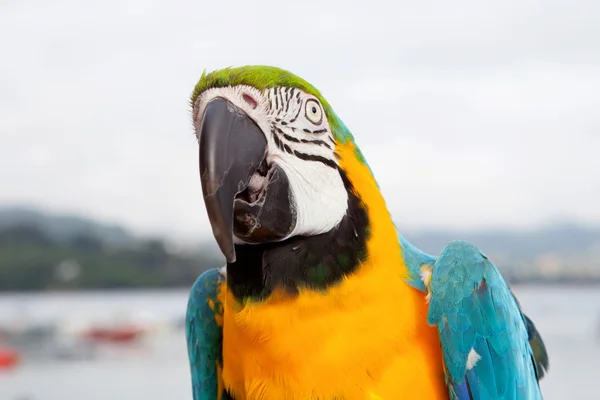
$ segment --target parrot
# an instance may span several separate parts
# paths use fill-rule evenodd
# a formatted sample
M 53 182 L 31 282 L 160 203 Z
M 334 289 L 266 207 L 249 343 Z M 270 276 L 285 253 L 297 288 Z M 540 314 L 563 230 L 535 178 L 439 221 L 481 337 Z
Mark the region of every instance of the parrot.
M 203 271 L 191 287 L 186 314 L 186 341 L 194 400 L 273 400 L 543 399 L 539 383 L 548 371 L 548 355 L 539 331 L 526 315 L 496 266 L 476 246 L 458 239 L 447 244 L 437 257 L 420 250 L 398 232 L 374 174 L 350 131 L 316 87 L 285 69 L 260 64 L 204 71 L 191 94 L 191 117 L 198 146 L 200 186 L 212 233 L 227 265 Z

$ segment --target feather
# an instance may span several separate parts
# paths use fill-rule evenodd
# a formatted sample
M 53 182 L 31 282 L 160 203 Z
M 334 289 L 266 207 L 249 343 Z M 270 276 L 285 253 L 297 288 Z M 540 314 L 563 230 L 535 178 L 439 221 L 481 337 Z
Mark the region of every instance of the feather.
M 469 243 L 455 240 L 446 247 L 435 262 L 427 288 L 431 295 L 427 322 L 437 326 L 441 341 L 451 397 L 458 400 L 473 399 L 542 399 L 538 381 L 539 375 L 530 340 L 543 348 L 543 344 L 529 319 L 522 314 L 519 306 L 497 269 L 482 253 Z M 540 354 L 540 366 L 547 364 L 542 356 L 547 356 L 544 349 Z
M 224 392 L 220 371 L 222 367 L 222 323 L 223 307 L 219 299 L 220 286 L 226 281 L 223 271 L 215 268 L 208 270 L 199 276 L 193 286 L 189 297 L 186 318 L 186 335 L 192 383 L 193 400 L 210 399 L 220 399 L 225 400 L 231 397 Z

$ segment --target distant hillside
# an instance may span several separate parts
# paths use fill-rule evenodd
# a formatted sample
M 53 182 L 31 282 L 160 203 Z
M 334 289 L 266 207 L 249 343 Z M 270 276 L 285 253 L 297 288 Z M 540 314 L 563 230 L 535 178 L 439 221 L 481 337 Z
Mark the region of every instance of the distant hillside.
M 149 287 L 162 287 L 189 286 L 200 272 L 206 269 L 223 265 L 224 259 L 211 235 L 193 245 L 175 244 L 161 237 L 138 237 L 122 226 L 95 221 L 81 216 L 51 213 L 23 207 L 0 207 L 0 290 L 25 290 Z M 481 230 L 475 231 L 443 230 L 403 231 L 403 235 L 416 246 L 433 255 L 437 255 L 451 240 L 462 239 L 475 244 L 499 267 L 507 280 L 513 282 L 600 282 L 600 227 L 591 227 L 569 224 L 556 224 L 528 231 L 508 230 Z M 58 279 L 61 274 L 73 270 L 79 271 L 76 279 Z
M 403 235 L 410 241 L 425 251 L 437 255 L 449 241 L 459 239 L 469 241 L 477 246 L 485 252 L 493 254 L 503 254 L 517 258 L 531 258 L 543 253 L 553 252 L 565 255 L 578 255 L 583 253 L 600 252 L 600 227 L 589 227 L 573 224 L 555 224 L 528 231 L 487 229 L 488 230 L 439 230 L 433 229 L 417 231 L 402 231 Z M 36 227 L 55 240 L 72 240 L 80 235 L 93 236 L 105 242 L 114 243 L 131 242 L 138 238 L 122 225 L 104 223 L 85 217 L 72 214 L 58 214 L 27 207 L 12 206 L 10 207 L 0 207 L 0 230 L 10 227 L 26 225 Z M 212 237 L 206 237 L 198 243 L 204 250 L 217 249 Z
M 132 235 L 123 227 L 115 224 L 109 224 L 103 223 L 84 217 L 71 214 L 61 214 L 51 213 L 28 207 L 13 206 L 7 207 L 0 207 L 0 230 L 12 227 L 25 225 L 30 226 L 34 226 L 49 236 L 60 241 L 67 241 L 72 240 L 76 237 L 82 235 L 91 236 L 99 238 L 106 242 L 117 243 L 128 241 L 133 239 Z
M 565 255 L 577 255 L 594 251 L 600 253 L 600 227 L 588 227 L 571 224 L 562 224 L 543 227 L 529 231 L 505 230 L 479 230 L 471 231 L 449 230 L 432 230 L 416 232 L 407 232 L 404 236 L 410 241 L 425 251 L 437 255 L 449 241 L 458 239 L 469 241 L 485 252 L 506 254 L 515 257 L 531 258 L 543 253 L 553 252 Z
M 568 282 L 591 283 L 600 282 L 600 228 L 568 224 L 556 224 L 528 231 L 492 230 L 468 231 L 452 231 L 448 230 L 413 232 L 406 232 L 405 237 L 414 244 L 430 254 L 436 255 L 452 240 L 463 240 L 473 243 L 493 261 L 501 270 L 506 280 L 514 282 L 525 281 Z
M 206 269 L 223 265 L 222 255 L 215 251 L 197 246 L 191 251 L 186 251 L 171 245 L 161 238 L 149 237 L 135 237 L 119 226 L 101 223 L 77 216 L 51 214 L 24 208 L 5 208 L 0 211 L 0 291 L 31 291 L 93 289 L 190 287 L 200 273 Z

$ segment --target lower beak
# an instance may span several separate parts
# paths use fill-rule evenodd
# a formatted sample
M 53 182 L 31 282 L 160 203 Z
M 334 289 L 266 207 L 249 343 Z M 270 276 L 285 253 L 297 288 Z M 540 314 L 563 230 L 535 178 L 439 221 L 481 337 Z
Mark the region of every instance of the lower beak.
M 236 195 L 246 189 L 253 174 L 259 167 L 266 155 L 267 149 L 267 141 L 262 131 L 254 121 L 243 111 L 224 98 L 216 98 L 208 103 L 205 109 L 199 136 L 199 161 L 201 182 L 204 199 L 214 236 L 222 252 L 229 263 L 233 263 L 236 259 L 233 235 L 234 202 Z

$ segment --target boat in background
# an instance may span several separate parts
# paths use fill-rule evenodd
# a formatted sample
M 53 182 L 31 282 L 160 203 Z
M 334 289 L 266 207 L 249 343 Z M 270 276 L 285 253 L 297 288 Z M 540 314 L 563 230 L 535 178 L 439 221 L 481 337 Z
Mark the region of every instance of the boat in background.
M 12 368 L 19 364 L 21 360 L 21 356 L 17 349 L 4 345 L 0 342 L 0 370 Z
M 140 327 L 129 325 L 122 325 L 120 326 L 93 326 L 83 333 L 83 337 L 88 340 L 93 341 L 119 343 L 125 343 L 132 342 L 142 337 L 146 331 Z

